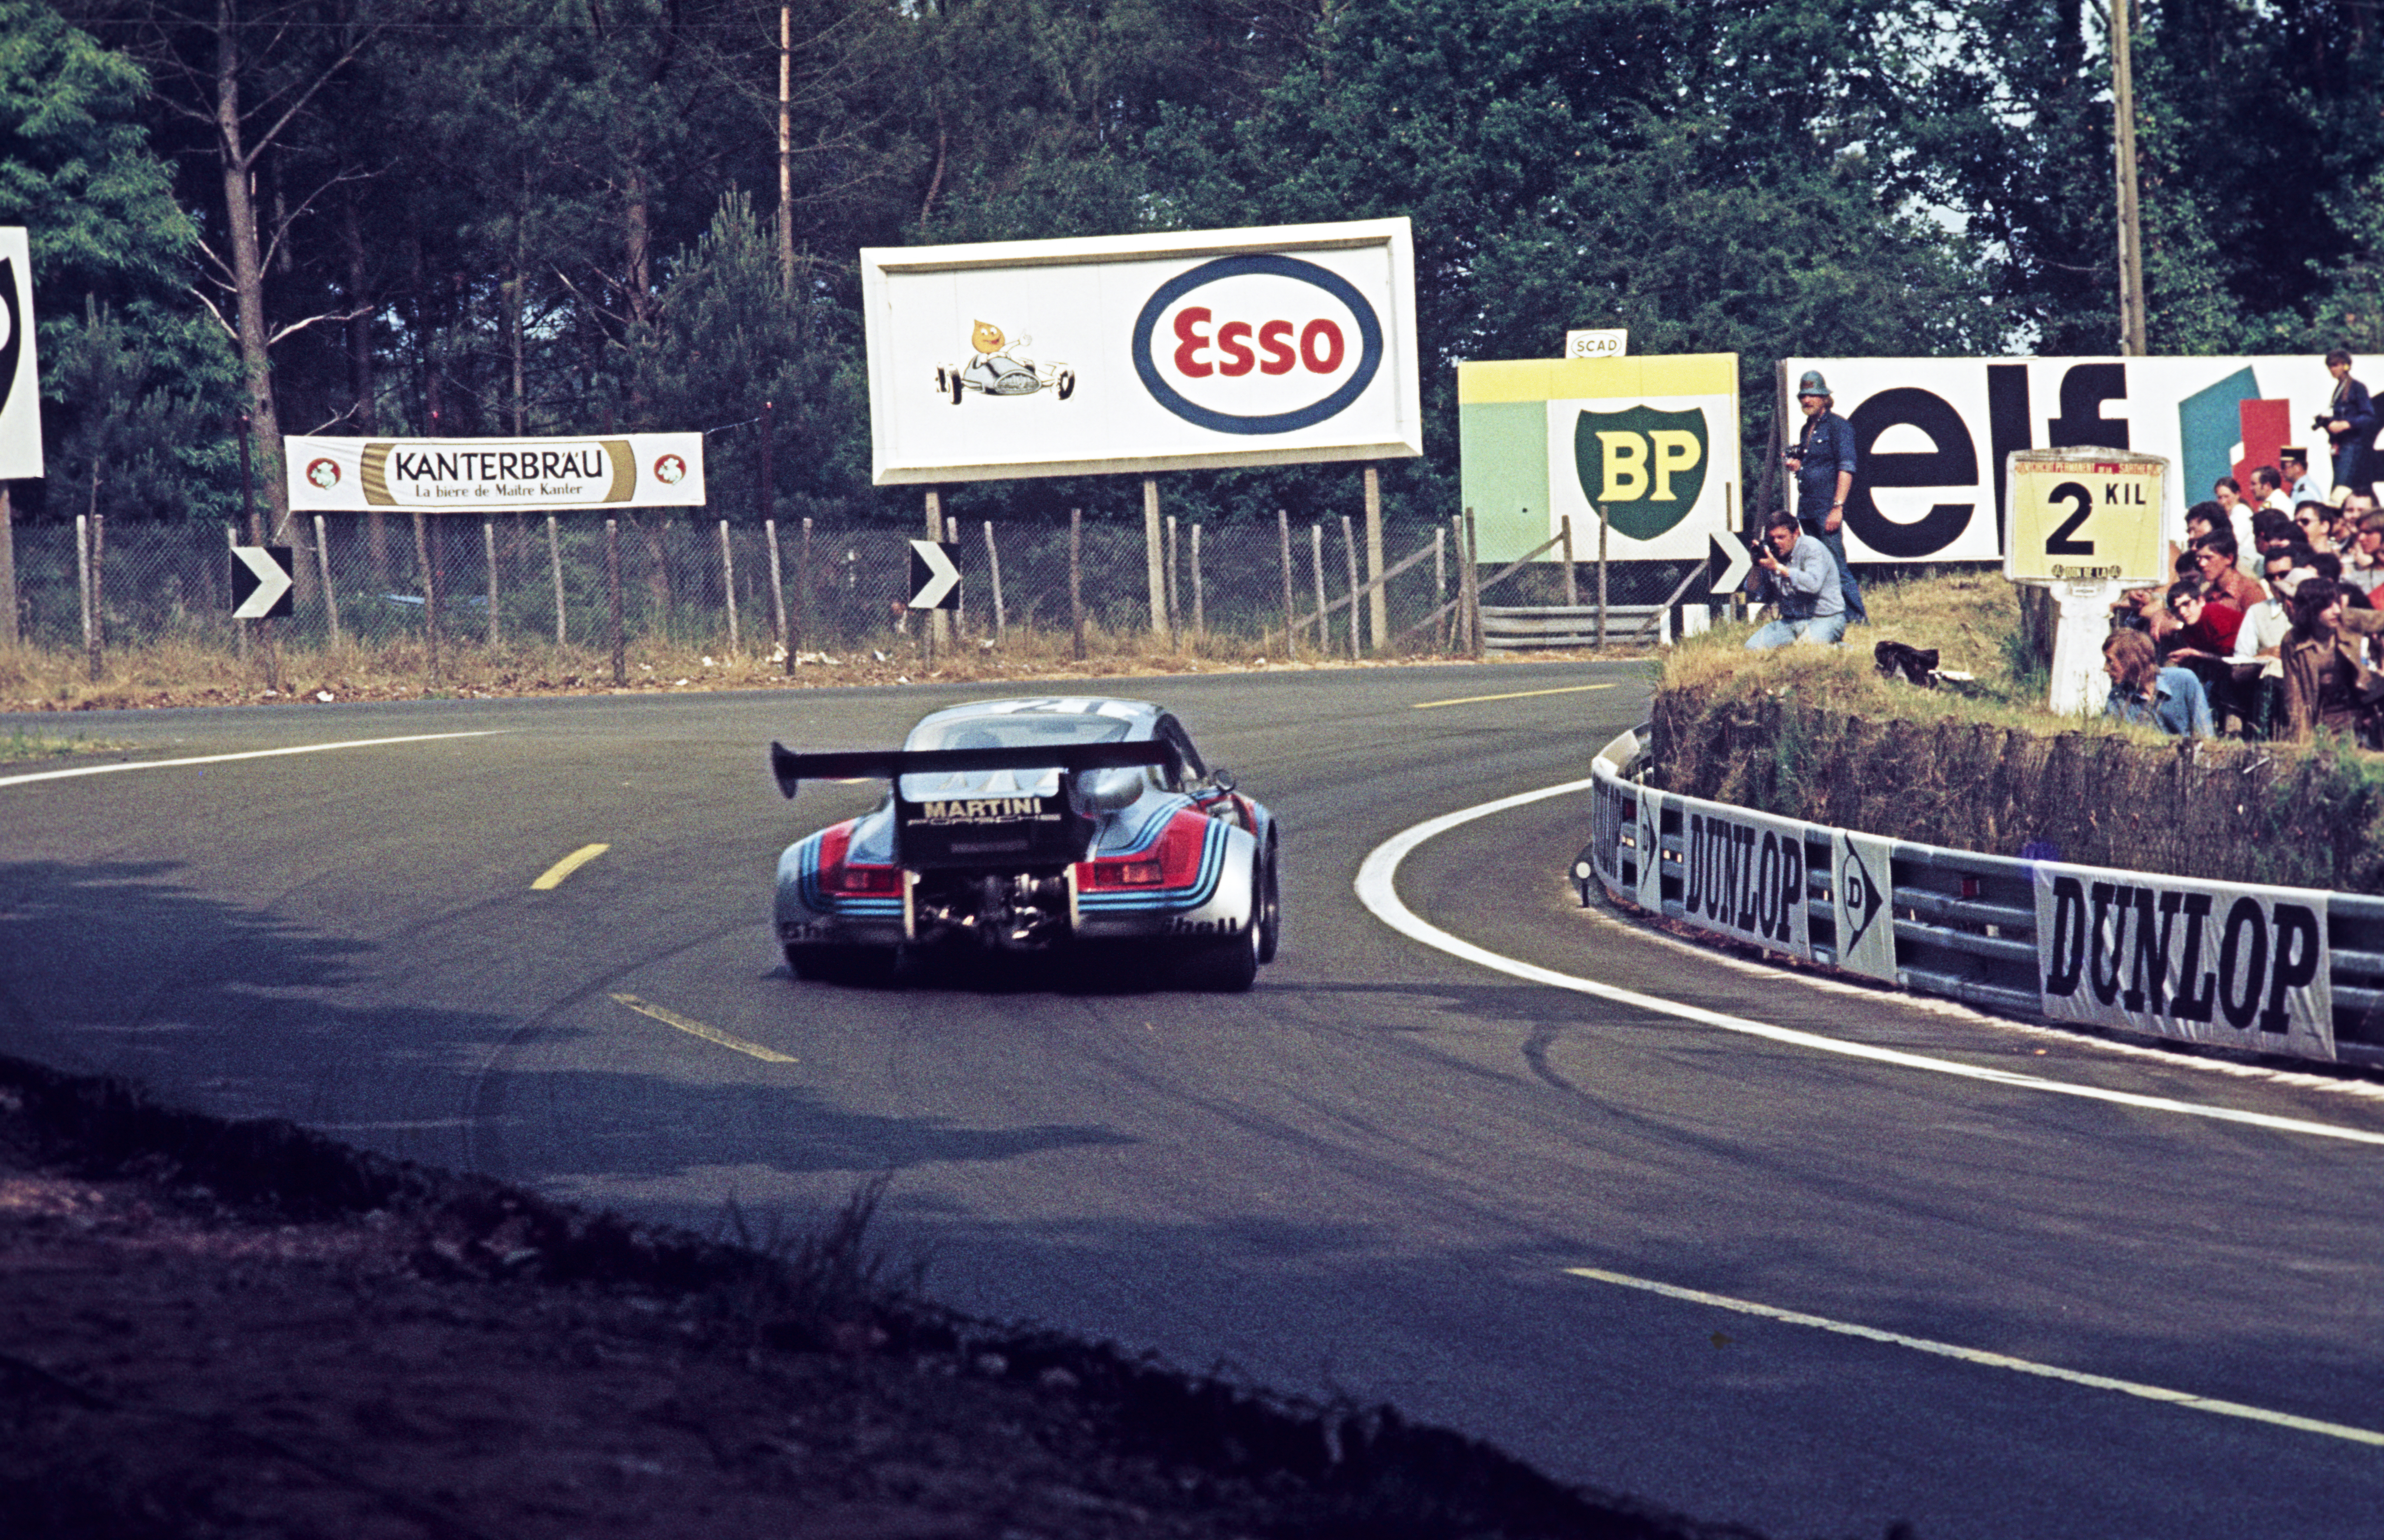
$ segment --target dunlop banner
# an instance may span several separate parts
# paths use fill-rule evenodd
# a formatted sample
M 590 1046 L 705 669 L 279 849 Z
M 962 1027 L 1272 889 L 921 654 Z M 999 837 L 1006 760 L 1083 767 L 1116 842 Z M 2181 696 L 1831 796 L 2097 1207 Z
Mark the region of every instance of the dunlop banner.
M 1807 908 L 1806 824 L 1736 809 L 1722 810 L 1692 805 L 1683 813 L 1682 916 L 1694 925 L 1807 961 L 1812 960 Z
M 291 436 L 284 439 L 290 502 L 292 511 L 323 512 L 383 508 L 466 513 L 531 509 L 555 511 L 584 507 L 702 506 L 705 502 L 702 433 L 688 432 L 581 438 L 524 438 L 380 440 Z
M 2043 1012 L 2050 1019 L 2113 1026 L 2189 1041 L 2330 1061 L 2335 1058 L 2327 930 L 2327 893 L 2310 890 L 2254 888 L 2051 863 L 2036 863 L 2033 883 Z

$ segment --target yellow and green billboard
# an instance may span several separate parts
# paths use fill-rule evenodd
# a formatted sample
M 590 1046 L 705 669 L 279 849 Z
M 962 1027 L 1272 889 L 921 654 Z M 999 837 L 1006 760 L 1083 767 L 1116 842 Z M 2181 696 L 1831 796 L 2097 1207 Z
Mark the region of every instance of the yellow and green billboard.
M 1484 562 L 1514 561 L 1556 534 L 1571 516 L 1577 560 L 1596 555 L 1600 517 L 1608 524 L 1607 554 L 1611 560 L 1699 559 L 1707 554 L 1707 538 L 1739 525 L 1738 355 L 1723 354 L 1466 362 L 1458 365 L 1462 502 L 1474 512 Z

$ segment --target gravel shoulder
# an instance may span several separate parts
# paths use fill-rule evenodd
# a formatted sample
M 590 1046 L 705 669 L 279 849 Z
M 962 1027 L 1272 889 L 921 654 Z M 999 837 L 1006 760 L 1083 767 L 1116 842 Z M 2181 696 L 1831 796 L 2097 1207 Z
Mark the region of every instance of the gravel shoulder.
M 489 1183 L 371 1156 L 282 1123 L 228 1123 L 153 1105 L 125 1087 L 0 1058 L 0 1509 L 19 1540 L 100 1536 L 735 1536 L 926 1537 L 1455 1535 L 1745 1536 L 1604 1494 L 1563 1488 L 1492 1448 L 1373 1410 L 1303 1407 L 1061 1337 L 964 1320 L 928 1305 L 867 1243 L 868 1194 L 820 1234 L 762 1248 L 643 1228 Z

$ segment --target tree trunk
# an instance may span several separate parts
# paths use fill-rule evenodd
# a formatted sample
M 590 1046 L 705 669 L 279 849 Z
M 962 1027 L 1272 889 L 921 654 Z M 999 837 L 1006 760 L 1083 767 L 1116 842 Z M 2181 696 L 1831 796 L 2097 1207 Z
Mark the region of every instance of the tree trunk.
M 295 544 L 282 466 L 281 431 L 275 402 L 265 313 L 266 275 L 255 217 L 253 155 L 243 148 L 240 99 L 241 57 L 230 0 L 217 0 L 216 113 L 235 292 L 236 334 L 242 380 L 255 435 L 255 448 L 275 543 Z

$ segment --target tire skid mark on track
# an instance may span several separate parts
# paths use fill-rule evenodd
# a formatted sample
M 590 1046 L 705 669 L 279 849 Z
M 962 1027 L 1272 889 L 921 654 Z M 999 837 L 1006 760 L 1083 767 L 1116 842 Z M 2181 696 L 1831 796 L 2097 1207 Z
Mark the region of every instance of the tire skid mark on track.
M 1584 778 L 1496 800 L 1414 825 L 1368 852 L 1354 884 L 1360 903 L 1395 931 L 1456 957 L 1517 978 L 1720 1030 L 1844 1057 L 2030 1091 L 2384 1148 L 2384 1131 L 2369 1130 L 2082 1085 L 1820 1036 L 1658 997 L 1512 959 L 1457 937 L 1415 914 L 1396 893 L 1397 867 L 1407 855 L 1438 834 L 1510 809 L 1591 789 L 1595 780 Z

